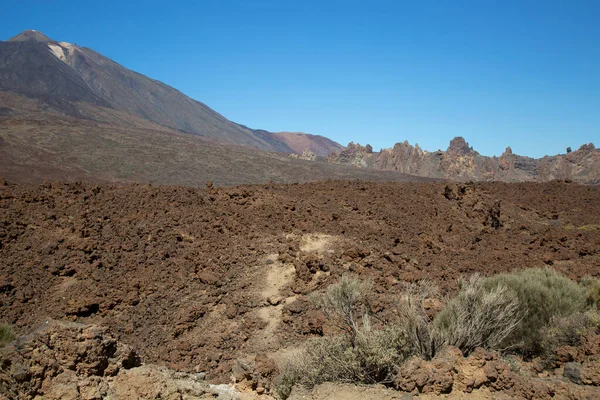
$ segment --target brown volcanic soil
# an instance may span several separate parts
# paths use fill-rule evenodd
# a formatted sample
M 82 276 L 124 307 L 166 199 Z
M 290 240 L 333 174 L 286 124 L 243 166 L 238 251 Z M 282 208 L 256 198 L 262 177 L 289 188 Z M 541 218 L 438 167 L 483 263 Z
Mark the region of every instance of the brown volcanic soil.
M 356 179 L 376 181 L 422 181 L 431 179 L 411 176 L 393 171 L 380 171 L 361 169 L 348 165 L 337 165 L 325 162 L 314 162 L 290 158 L 288 154 L 270 153 L 218 141 L 213 138 L 173 131 L 110 109 L 94 108 L 94 115 L 104 111 L 103 119 L 111 120 L 109 124 L 40 112 L 40 105 L 31 100 L 21 99 L 17 104 L 21 108 L 31 108 L 26 114 L 6 117 L 0 116 L 0 176 L 23 183 L 39 184 L 47 180 L 82 181 L 95 183 L 124 182 L 194 186 L 203 186 L 209 181 L 219 185 L 233 185 L 263 183 L 289 183 L 331 179 Z M 77 103 L 79 111 L 84 113 L 90 108 L 83 103 Z M 0 91 L 0 108 L 4 96 Z
M 487 274 L 548 264 L 571 277 L 600 276 L 600 189 L 564 183 L 531 184 L 486 183 L 445 187 L 444 183 L 378 183 L 330 181 L 298 185 L 265 185 L 202 189 L 132 185 L 115 186 L 66 183 L 26 186 L 0 182 L 0 321 L 16 324 L 18 333 L 28 333 L 48 318 L 108 326 L 116 338 L 138 350 L 143 360 L 187 371 L 209 371 L 209 378 L 226 381 L 237 359 L 259 354 L 280 354 L 309 337 L 330 329 L 321 314 L 311 309 L 306 295 L 331 283 L 347 270 L 374 280 L 377 299 L 372 306 L 383 320 L 394 314 L 393 296 L 400 289 L 400 282 L 426 278 L 436 281 L 444 290 L 453 291 L 459 276 L 477 271 Z M 501 226 L 496 228 L 498 209 Z

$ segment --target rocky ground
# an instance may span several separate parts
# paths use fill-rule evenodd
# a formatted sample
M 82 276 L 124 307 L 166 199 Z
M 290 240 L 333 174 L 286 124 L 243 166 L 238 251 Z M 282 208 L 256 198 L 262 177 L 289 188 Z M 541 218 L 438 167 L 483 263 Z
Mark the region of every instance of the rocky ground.
M 33 186 L 0 183 L 0 322 L 12 323 L 24 344 L 10 345 L 2 351 L 0 369 L 7 389 L 49 398 L 56 383 L 79 388 L 79 398 L 135 398 L 134 394 L 115 397 L 119 382 L 129 379 L 166 380 L 197 386 L 204 393 L 175 398 L 213 397 L 211 384 L 237 383 L 237 390 L 252 396 L 267 396 L 279 360 L 290 354 L 308 338 L 333 331 L 322 314 L 308 302 L 308 295 L 334 282 L 342 273 L 352 273 L 373 280 L 376 294 L 371 310 L 382 320 L 393 318 L 401 282 L 428 279 L 437 283 L 445 294 L 455 291 L 458 277 L 476 272 L 490 274 L 529 267 L 549 265 L 572 278 L 600 275 L 600 189 L 563 182 L 516 184 L 379 183 L 330 181 L 295 185 L 263 185 L 200 189 L 138 185 L 95 185 L 75 183 L 56 183 Z M 494 354 L 477 354 L 466 360 L 448 351 L 442 360 L 407 363 L 407 375 L 423 378 L 403 390 L 443 395 L 447 392 L 501 393 L 529 398 L 598 396 L 598 366 L 587 362 L 598 354 L 592 337 L 588 355 L 568 355 L 554 373 L 542 377 L 533 364 L 522 369 Z M 326 398 L 327 387 L 293 395 Z M 469 368 L 485 371 L 485 375 L 464 379 Z M 44 327 L 52 320 L 58 346 Z M 88 386 L 97 386 L 103 391 L 84 397 Z M 148 388 L 144 383 L 128 383 L 125 387 Z

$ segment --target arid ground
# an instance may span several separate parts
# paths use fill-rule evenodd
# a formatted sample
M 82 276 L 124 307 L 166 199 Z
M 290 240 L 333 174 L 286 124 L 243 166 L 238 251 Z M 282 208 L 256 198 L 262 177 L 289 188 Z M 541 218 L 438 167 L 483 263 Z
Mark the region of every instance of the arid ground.
M 19 336 L 30 333 L 46 321 L 55 320 L 105 326 L 116 340 L 135 349 L 143 363 L 162 365 L 181 372 L 206 372 L 206 379 L 214 383 L 228 383 L 242 359 L 282 359 L 310 337 L 326 334 L 332 330 L 324 316 L 312 306 L 307 297 L 337 280 L 345 272 L 373 280 L 376 296 L 371 309 L 380 320 L 392 319 L 401 282 L 428 279 L 439 285 L 443 293 L 454 293 L 459 277 L 475 273 L 488 274 L 548 265 L 574 279 L 589 276 L 600 277 L 600 189 L 563 182 L 514 184 L 380 183 L 337 181 L 284 185 L 267 184 L 229 188 L 194 188 L 140 185 L 99 185 L 75 183 L 48 183 L 35 187 L 0 181 L 0 321 L 13 324 Z

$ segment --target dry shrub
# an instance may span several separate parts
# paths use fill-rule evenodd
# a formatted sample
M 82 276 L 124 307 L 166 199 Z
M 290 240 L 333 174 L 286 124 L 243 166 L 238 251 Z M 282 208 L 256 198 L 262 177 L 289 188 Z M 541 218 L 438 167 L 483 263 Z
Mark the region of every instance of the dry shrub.
M 275 391 L 281 399 L 286 399 L 296 383 L 310 388 L 318 384 L 329 381 L 372 384 L 391 382 L 397 366 L 415 353 L 429 360 L 445 345 L 457 346 L 466 356 L 477 348 L 495 349 L 502 347 L 516 347 L 527 352 L 540 354 L 540 346 L 546 349 L 554 349 L 561 345 L 571 343 L 577 344 L 581 339 L 580 326 L 600 328 L 600 318 L 597 312 L 582 314 L 597 287 L 590 283 L 585 287 L 574 282 L 548 268 L 526 270 L 515 273 L 499 275 L 484 279 L 477 275 L 461 282 L 459 294 L 447 302 L 442 311 L 431 321 L 426 313 L 425 300 L 437 296 L 436 287 L 426 282 L 409 285 L 399 299 L 399 321 L 377 330 L 371 327 L 367 301 L 372 284 L 344 275 L 337 284 L 331 285 L 316 302 L 343 334 L 339 336 L 319 338 L 309 341 L 305 349 L 280 368 L 280 374 L 275 383 Z
M 275 382 L 275 391 L 279 398 L 287 399 L 294 385 L 300 385 L 310 388 L 322 382 L 349 382 L 370 384 L 391 382 L 395 372 L 395 367 L 412 354 L 410 342 L 404 330 L 392 326 L 381 329 L 375 329 L 371 326 L 367 305 L 371 284 L 349 276 L 343 276 L 338 283 L 331 285 L 326 292 L 317 302 L 325 313 L 343 332 L 340 336 L 317 338 L 308 342 L 304 350 L 289 360 L 280 369 L 280 374 Z
M 338 283 L 333 284 L 328 287 L 325 294 L 317 299 L 317 304 L 329 319 L 333 323 L 344 332 L 348 335 L 353 344 L 361 329 L 360 324 L 367 315 L 368 296 L 372 288 L 372 283 L 369 281 L 362 281 L 355 277 L 343 274 Z
M 10 342 L 15 338 L 15 334 L 14 333 L 11 325 L 4 324 L 0 324 L 0 348 L 3 347 Z
M 578 312 L 568 316 L 558 317 L 551 318 L 551 320 L 540 333 L 540 339 L 541 357 L 545 367 L 552 368 L 556 366 L 557 356 L 556 350 L 560 347 L 565 346 L 571 346 L 575 347 L 581 345 L 587 336 L 597 334 L 600 330 L 600 314 L 595 310 L 589 310 L 585 312 Z
M 503 286 L 514 292 L 518 298 L 519 304 L 519 314 L 524 315 L 517 327 L 504 341 L 504 346 L 519 349 L 525 354 L 539 354 L 541 350 L 539 346 L 541 329 L 553 319 L 570 315 L 585 310 L 588 293 L 587 289 L 550 268 L 523 270 L 518 272 L 502 274 L 487 278 L 484 283 L 487 290 L 491 290 L 496 287 Z
M 600 279 L 590 277 L 586 277 L 581 279 L 579 283 L 587 290 L 587 294 L 586 301 L 588 307 L 595 309 L 600 309 Z
M 431 322 L 426 312 L 425 303 L 427 299 L 435 298 L 438 293 L 438 288 L 426 280 L 406 285 L 404 291 L 400 297 L 398 306 L 399 314 L 398 329 L 403 329 L 411 343 L 412 351 L 427 360 L 433 358 L 440 344 L 439 339 L 432 328 Z
M 341 382 L 371 384 L 392 382 L 396 366 L 405 361 L 411 354 L 406 350 L 410 347 L 408 339 L 402 330 L 391 328 L 376 330 L 362 331 L 356 336 L 356 340 L 353 345 L 347 335 L 318 338 L 309 341 L 302 352 L 286 362 L 280 369 L 280 374 L 275 382 L 275 393 L 282 399 L 286 399 L 290 394 L 293 386 L 300 385 L 309 388 L 324 382 Z
M 484 278 L 474 274 L 469 280 L 461 282 L 461 289 L 458 295 L 447 303 L 443 310 L 434 319 L 435 334 L 441 344 L 457 346 L 462 352 L 466 356 L 479 347 L 490 349 L 496 348 L 501 343 L 520 325 L 525 313 L 521 308 L 517 295 L 506 287 L 499 283 L 490 287 L 486 287 Z

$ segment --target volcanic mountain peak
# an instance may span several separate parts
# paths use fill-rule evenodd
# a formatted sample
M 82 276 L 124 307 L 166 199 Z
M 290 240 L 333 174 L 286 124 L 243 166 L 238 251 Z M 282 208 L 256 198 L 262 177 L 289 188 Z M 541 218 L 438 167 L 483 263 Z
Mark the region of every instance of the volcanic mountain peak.
M 26 30 L 18 35 L 8 40 L 10 42 L 23 42 L 27 41 L 40 42 L 53 42 L 53 40 L 49 38 L 41 32 L 34 30 Z
M 316 135 L 296 135 L 292 137 L 260 130 L 255 130 L 233 122 L 201 103 L 186 96 L 178 90 L 128 69 L 91 49 L 51 39 L 38 31 L 28 30 L 6 41 L 0 41 L 0 96 L 23 96 L 44 105 L 45 114 L 55 112 L 79 119 L 96 121 L 129 127 L 141 119 L 159 129 L 175 130 L 214 139 L 222 143 L 238 145 L 266 151 L 302 154 L 307 149 L 318 155 L 324 155 L 338 151 L 342 146 L 326 138 Z M 3 103 L 0 112 L 5 113 L 26 112 L 16 105 L 9 110 Z

